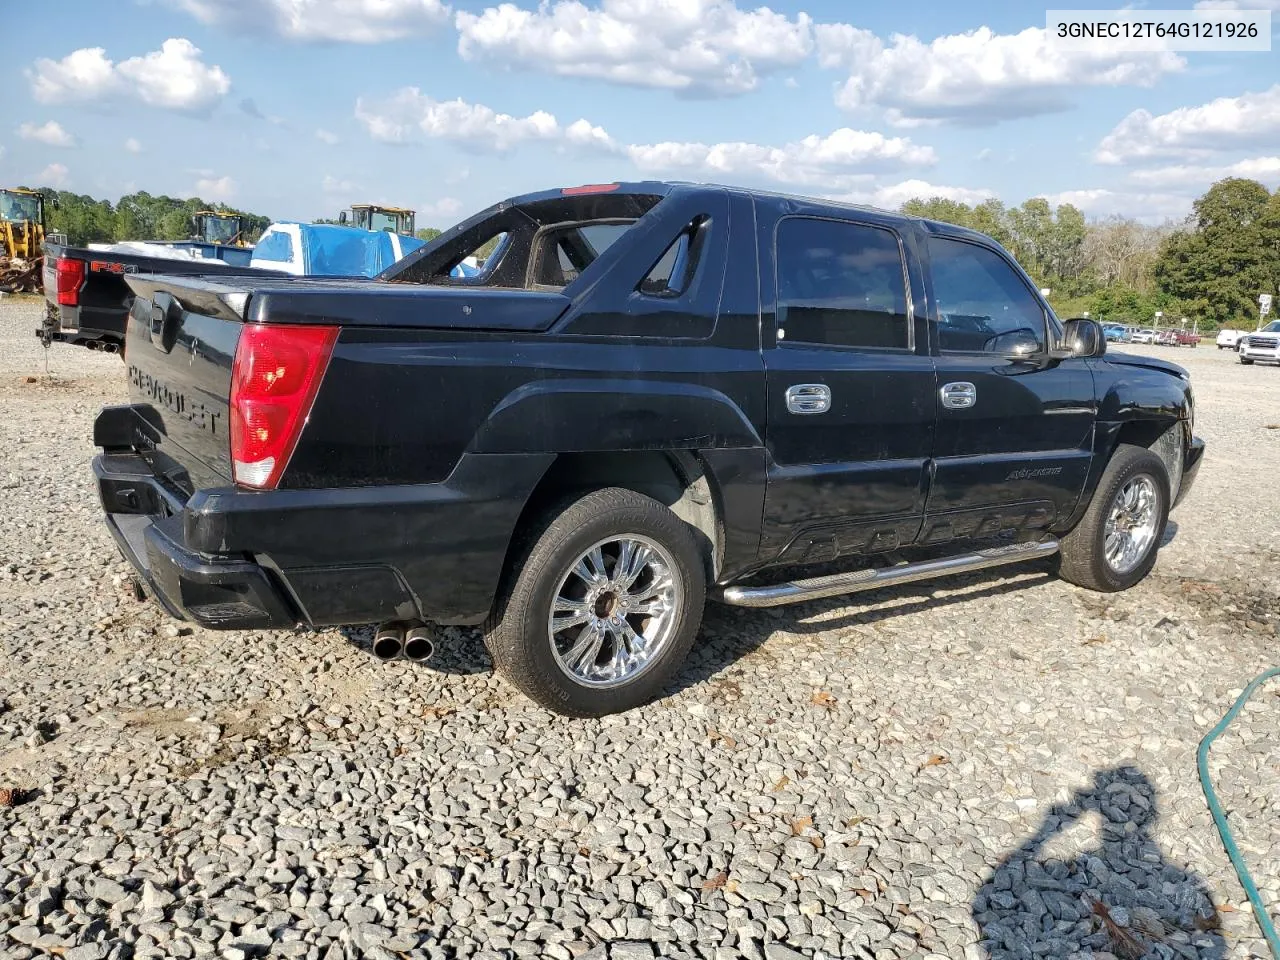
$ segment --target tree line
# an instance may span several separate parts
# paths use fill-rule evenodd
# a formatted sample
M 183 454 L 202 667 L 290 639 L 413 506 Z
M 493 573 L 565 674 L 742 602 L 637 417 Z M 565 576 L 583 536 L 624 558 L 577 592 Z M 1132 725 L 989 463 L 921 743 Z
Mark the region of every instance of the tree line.
M 82 245 L 93 242 L 107 243 L 128 240 L 184 240 L 192 237 L 191 217 L 198 212 L 205 211 L 244 215 L 247 219 L 247 237 L 251 242 L 272 222 L 271 218 L 200 198 L 174 198 L 166 195 L 154 196 L 144 191 L 128 194 L 115 203 L 72 192 L 41 188 L 39 192 L 45 197 L 47 231 L 65 234 L 72 245 Z
M 1042 197 L 1012 207 L 994 199 L 971 205 L 939 197 L 913 199 L 902 205 L 902 212 L 965 226 L 994 237 L 1012 253 L 1039 285 L 1050 289 L 1050 302 L 1062 317 L 1086 313 L 1098 320 L 1150 325 L 1157 310 L 1163 312 L 1165 326 L 1187 317 L 1206 329 L 1224 325 L 1253 330 L 1258 325 L 1258 294 L 1280 292 L 1280 189 L 1273 193 L 1257 181 L 1230 177 L 1216 183 L 1194 203 L 1191 215 L 1182 222 L 1151 225 L 1119 217 L 1090 221 L 1072 204 L 1051 205 Z M 190 217 L 201 209 L 247 216 L 250 240 L 257 237 L 272 220 L 268 217 L 194 197 L 185 199 L 139 192 L 127 194 L 114 204 L 85 195 L 43 188 L 50 231 L 64 233 L 72 244 L 140 239 L 177 240 L 191 237 Z M 429 240 L 440 233 L 435 227 L 418 229 L 418 237 Z
M 1044 198 L 1033 198 L 1014 208 L 993 199 L 972 206 L 940 197 L 911 199 L 901 207 L 902 212 L 968 227 L 992 236 L 1008 249 L 1041 287 L 1050 289 L 1050 302 L 1062 318 L 1087 314 L 1103 322 L 1152 325 L 1156 311 L 1162 312 L 1161 326 L 1195 322 L 1204 331 L 1226 326 L 1252 330 L 1259 324 L 1259 294 L 1277 295 L 1280 284 L 1280 189 L 1273 193 L 1257 181 L 1230 177 L 1216 183 L 1194 203 L 1192 212 L 1184 221 L 1150 225 L 1121 216 L 1087 222 L 1081 211 L 1070 203 L 1052 207 Z

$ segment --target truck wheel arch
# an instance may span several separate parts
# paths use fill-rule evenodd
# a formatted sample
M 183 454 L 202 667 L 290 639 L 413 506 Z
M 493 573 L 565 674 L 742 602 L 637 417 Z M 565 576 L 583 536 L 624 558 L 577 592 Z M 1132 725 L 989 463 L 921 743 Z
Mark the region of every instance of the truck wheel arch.
M 1190 437 L 1187 420 L 1178 419 L 1153 418 L 1131 420 L 1121 426 L 1114 445 L 1108 456 L 1108 460 L 1121 445 L 1125 444 L 1147 448 L 1164 462 L 1170 483 L 1171 500 L 1176 501 L 1181 484 L 1183 464 L 1183 452 Z
M 544 513 L 569 497 L 608 487 L 624 488 L 650 497 L 667 507 L 690 527 L 703 558 L 708 582 L 713 582 L 721 567 L 724 541 L 720 499 L 713 474 L 693 451 L 619 451 L 611 452 L 559 454 L 528 497 L 516 524 L 514 537 L 508 551 L 508 563 L 518 551 L 522 532 L 531 528 Z

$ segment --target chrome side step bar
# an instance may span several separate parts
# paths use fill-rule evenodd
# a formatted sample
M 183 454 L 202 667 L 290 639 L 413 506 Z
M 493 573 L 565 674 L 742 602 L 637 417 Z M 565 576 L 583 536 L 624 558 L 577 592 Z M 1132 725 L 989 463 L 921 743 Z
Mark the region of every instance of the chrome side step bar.
M 877 569 L 867 569 L 760 587 L 732 586 L 720 589 L 718 599 L 730 605 L 758 608 L 778 606 L 853 593 L 1033 560 L 1055 555 L 1059 550 L 1059 543 L 1055 538 L 1038 542 L 1026 542 L 972 552 L 955 556 Z

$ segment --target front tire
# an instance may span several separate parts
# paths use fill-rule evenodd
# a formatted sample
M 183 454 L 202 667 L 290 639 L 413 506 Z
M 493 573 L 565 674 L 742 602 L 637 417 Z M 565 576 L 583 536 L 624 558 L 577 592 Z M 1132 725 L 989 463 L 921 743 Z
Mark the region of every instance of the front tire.
M 500 673 L 531 699 L 552 711 L 572 717 L 596 717 L 627 710 L 655 698 L 684 660 L 700 624 L 705 598 L 705 574 L 699 549 L 689 528 L 674 513 L 650 497 L 619 487 L 591 492 L 548 512 L 516 558 L 486 629 L 486 642 Z
M 1243 365 L 1251 365 L 1255 362 L 1252 358 L 1248 358 L 1243 355 L 1239 355 L 1239 363 Z
M 1116 592 L 1128 589 L 1146 577 L 1154 566 L 1167 523 L 1171 500 L 1169 477 L 1163 460 L 1147 448 L 1124 444 L 1118 447 L 1101 479 L 1088 509 L 1078 525 L 1061 539 L 1059 571 L 1064 580 L 1088 589 L 1103 592 Z

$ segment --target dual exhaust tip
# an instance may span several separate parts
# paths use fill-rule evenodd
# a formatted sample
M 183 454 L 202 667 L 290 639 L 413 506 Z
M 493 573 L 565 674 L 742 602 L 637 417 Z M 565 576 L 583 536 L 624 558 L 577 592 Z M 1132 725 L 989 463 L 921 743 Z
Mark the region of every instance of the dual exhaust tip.
M 418 663 L 426 663 L 435 656 L 435 647 L 430 628 L 423 625 L 406 626 L 395 624 L 387 624 L 379 627 L 376 631 L 372 647 L 374 656 L 385 662 L 403 659 Z

